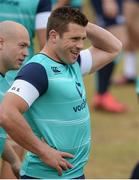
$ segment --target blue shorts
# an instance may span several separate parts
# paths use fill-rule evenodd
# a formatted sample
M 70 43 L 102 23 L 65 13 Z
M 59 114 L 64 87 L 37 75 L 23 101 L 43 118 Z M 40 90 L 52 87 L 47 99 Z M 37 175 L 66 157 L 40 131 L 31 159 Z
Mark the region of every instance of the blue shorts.
M 24 175 L 25 176 L 21 176 L 20 179 L 40 179 L 38 178 L 32 177 Z M 72 179 L 85 179 L 85 176 L 83 175 L 82 176 L 75 178 Z

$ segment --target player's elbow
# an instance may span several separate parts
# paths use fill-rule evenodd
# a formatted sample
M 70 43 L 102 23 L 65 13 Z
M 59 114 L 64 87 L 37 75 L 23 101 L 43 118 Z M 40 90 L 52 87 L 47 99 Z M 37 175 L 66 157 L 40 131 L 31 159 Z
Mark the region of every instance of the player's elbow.
M 117 41 L 115 44 L 114 53 L 116 57 L 120 52 L 121 52 L 123 47 L 122 43 L 118 38 Z
M 113 48 L 113 49 L 110 54 L 111 54 L 111 59 L 115 59 L 119 54 L 122 50 L 122 45 L 121 41 L 117 39 L 117 44 L 116 42 Z

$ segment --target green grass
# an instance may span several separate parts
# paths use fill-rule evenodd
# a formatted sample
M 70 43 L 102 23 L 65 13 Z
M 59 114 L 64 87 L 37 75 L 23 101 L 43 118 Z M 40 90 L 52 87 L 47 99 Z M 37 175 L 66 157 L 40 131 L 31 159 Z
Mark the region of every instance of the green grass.
M 122 102 L 128 105 L 130 109 L 129 112 L 122 114 L 113 114 L 107 113 L 100 111 L 91 111 L 92 141 L 92 147 L 90 157 L 85 169 L 86 178 L 97 179 L 104 178 L 109 179 L 125 179 L 129 178 L 132 170 L 137 161 L 139 161 L 139 110 L 138 112 L 139 107 L 139 103 L 136 96 L 135 89 L 134 85 L 125 85 L 127 86 L 120 87 L 112 86 L 110 90 L 114 96 Z M 86 87 L 88 102 L 90 105 L 94 92 L 95 86 L 94 79 L 94 75 L 88 75 L 84 80 Z M 91 21 L 93 20 L 93 12 L 88 3 L 88 0 L 86 0 L 84 4 L 84 12 Z M 117 67 L 114 76 L 121 74 L 122 70 L 122 63 L 120 62 Z
M 114 179 L 125 178 L 129 178 L 133 167 L 138 160 L 139 160 L 138 156 L 139 148 L 139 118 L 138 120 L 139 115 L 138 110 L 139 106 L 135 92 L 135 87 L 130 85 L 121 87 L 112 86 L 111 91 L 120 101 L 128 105 L 130 108 L 129 112 L 122 114 L 116 114 L 108 113 L 100 111 L 91 111 L 92 135 L 92 146 L 90 158 L 85 170 L 87 178 L 109 178 Z M 85 82 L 89 105 L 91 102 L 91 100 L 94 93 L 94 88 L 95 84 L 91 75 L 85 78 Z M 121 66 L 120 64 L 117 66 Z
M 112 179 L 125 179 L 129 178 L 133 168 L 137 161 L 139 161 L 139 103 L 136 96 L 135 89 L 135 85 L 128 85 L 121 87 L 111 86 L 110 90 L 115 97 L 125 104 L 129 106 L 130 109 L 129 112 L 122 114 L 113 114 L 107 113 L 100 111 L 91 111 L 92 141 L 92 147 L 90 157 L 85 169 L 86 178 L 91 179 L 99 178 Z M 85 77 L 84 81 L 86 86 L 88 101 L 90 105 L 92 98 L 94 94 L 95 84 L 94 79 L 94 75 L 90 75 Z M 88 4 L 88 0 L 86 0 L 84 6 L 84 12 L 91 21 L 93 20 L 93 14 L 92 10 Z M 122 71 L 122 63 L 120 62 L 117 66 L 114 76 L 120 75 Z

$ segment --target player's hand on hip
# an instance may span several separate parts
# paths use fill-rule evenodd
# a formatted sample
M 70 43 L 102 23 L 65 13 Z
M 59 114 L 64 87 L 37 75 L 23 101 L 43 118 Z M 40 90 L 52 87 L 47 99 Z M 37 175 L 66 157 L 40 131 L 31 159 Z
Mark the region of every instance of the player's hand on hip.
M 21 178 L 20 177 L 19 173 L 21 165 L 21 164 L 20 160 L 16 160 L 12 165 L 11 163 L 11 167 L 13 172 L 17 179 Z
M 42 155 L 44 156 L 40 158 L 44 161 L 42 162 L 44 162 L 51 167 L 57 170 L 59 176 L 61 176 L 63 171 L 63 170 L 67 170 L 72 168 L 74 166 L 68 162 L 65 158 L 71 158 L 75 157 L 71 154 L 66 152 L 62 152 L 48 146 L 47 147 L 46 154 Z

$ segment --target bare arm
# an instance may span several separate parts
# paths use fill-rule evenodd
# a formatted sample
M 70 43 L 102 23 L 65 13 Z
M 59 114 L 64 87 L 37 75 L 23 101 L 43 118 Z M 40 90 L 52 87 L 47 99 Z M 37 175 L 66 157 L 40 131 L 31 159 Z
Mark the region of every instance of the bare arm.
M 65 152 L 61 152 L 56 150 L 52 148 L 46 143 L 45 143 L 38 139 L 38 138 L 32 131 L 22 114 L 24 112 L 28 109 L 28 105 L 27 104 L 22 98 L 17 95 L 13 93 L 7 93 L 5 96 L 0 108 L 0 114 L 1 124 L 2 126 L 13 139 L 19 144 L 26 149 L 38 155 L 45 163 L 54 168 L 57 170 L 59 175 L 63 174 L 62 173 L 62 170 L 66 170 L 70 168 L 72 168 L 72 166 L 69 162 L 64 159 L 66 157 L 73 158 L 73 155 L 70 154 Z
M 118 55 L 122 48 L 122 43 L 114 36 L 111 33 L 104 29 L 94 24 L 90 23 L 88 23 L 86 30 L 88 39 L 91 41 L 92 46 L 90 47 L 90 51 L 92 55 L 93 59 L 93 65 L 91 71 L 91 73 L 101 68 L 112 61 L 112 60 Z
M 19 98 L 18 95 L 15 99 L 14 97 L 15 96 L 10 93 L 8 93 L 5 97 L 1 107 L 1 115 L 0 115 L 2 122 L 1 126 L 7 131 L 7 132 L 15 141 L 26 149 L 29 149 L 30 151 L 39 155 L 43 154 L 43 145 L 41 141 L 35 136 L 34 135 L 31 129 L 25 120 L 21 113 L 23 113 L 26 108 L 27 110 L 27 104 L 20 103 L 20 100 L 19 103 L 20 108 L 18 111 L 17 106 Z M 27 139 L 26 141 L 26 137 L 29 137 L 28 141 Z M 36 147 L 40 145 L 40 149 Z M 25 141 L 22 140 L 24 139 Z M 16 103 L 15 101 L 16 99 Z M 12 103 L 13 102 L 15 103 Z
M 2 155 L 2 159 L 8 162 L 11 166 L 13 172 L 16 177 L 19 178 L 19 174 L 21 163 L 21 162 L 18 156 L 11 145 L 8 140 L 7 140 L 5 144 L 4 151 Z

